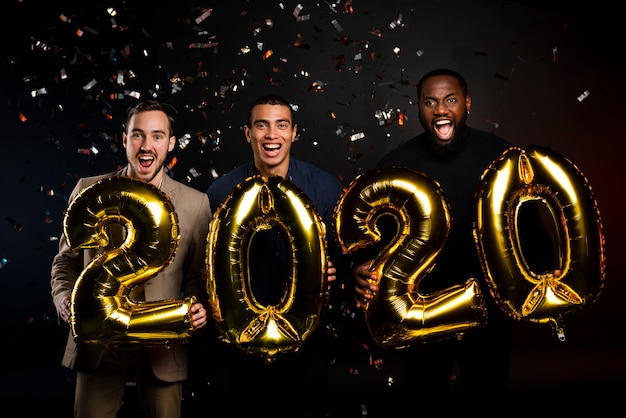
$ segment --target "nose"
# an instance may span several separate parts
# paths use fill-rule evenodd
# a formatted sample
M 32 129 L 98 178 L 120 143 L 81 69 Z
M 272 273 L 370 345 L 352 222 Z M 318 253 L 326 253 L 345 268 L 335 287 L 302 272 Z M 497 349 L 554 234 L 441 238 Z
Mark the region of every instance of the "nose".
M 279 130 L 277 126 L 278 125 L 272 124 L 271 123 L 266 131 L 266 137 L 270 138 L 274 138 L 278 136 L 278 132 Z
M 435 113 L 440 114 L 444 114 L 448 113 L 449 110 L 447 105 L 446 105 L 444 101 L 438 101 L 436 106 L 435 109 Z
M 151 147 L 152 143 L 151 139 L 148 137 L 146 136 L 141 139 L 140 148 L 139 146 L 141 152 L 148 152 L 148 151 Z

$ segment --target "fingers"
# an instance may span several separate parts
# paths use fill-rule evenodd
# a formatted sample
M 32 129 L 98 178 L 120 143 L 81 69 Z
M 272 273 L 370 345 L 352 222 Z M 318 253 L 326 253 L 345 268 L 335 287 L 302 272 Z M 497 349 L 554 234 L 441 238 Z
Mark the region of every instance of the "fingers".
M 355 293 L 354 297 L 357 308 L 361 308 L 372 299 L 374 294 L 378 291 L 378 286 L 376 285 L 378 278 L 376 274 L 370 271 L 371 262 L 367 262 L 358 266 L 353 269 L 353 276 L 355 284 L 354 289 Z
M 191 308 L 191 324 L 194 329 L 198 329 L 203 327 L 207 324 L 208 320 L 208 312 L 201 303 L 195 303 Z
M 70 310 L 70 303 L 71 305 L 70 299 L 66 297 L 63 301 L 58 312 L 61 319 L 65 322 L 69 324 L 70 322 L 71 311 Z

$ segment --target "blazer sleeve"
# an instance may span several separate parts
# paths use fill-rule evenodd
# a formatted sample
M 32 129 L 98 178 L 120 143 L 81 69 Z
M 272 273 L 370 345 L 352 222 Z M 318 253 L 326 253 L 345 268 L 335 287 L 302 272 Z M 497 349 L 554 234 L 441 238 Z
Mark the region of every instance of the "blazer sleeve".
M 199 203 L 193 217 L 193 228 L 190 229 L 191 239 L 185 263 L 183 282 L 183 292 L 185 296 L 194 296 L 206 306 L 208 302 L 206 257 L 207 253 L 207 240 L 210 220 L 212 215 L 209 200 L 206 194 L 198 192 L 202 196 L 198 199 Z
M 76 281 L 80 275 L 84 267 L 83 251 L 73 251 L 69 246 L 65 234 L 62 233 L 59 240 L 58 251 L 53 259 L 51 267 L 51 292 L 54 304 L 58 313 L 64 299 L 70 297 Z M 79 191 L 83 189 L 83 181 L 81 178 L 77 183 L 70 195 L 69 202 L 73 201 Z

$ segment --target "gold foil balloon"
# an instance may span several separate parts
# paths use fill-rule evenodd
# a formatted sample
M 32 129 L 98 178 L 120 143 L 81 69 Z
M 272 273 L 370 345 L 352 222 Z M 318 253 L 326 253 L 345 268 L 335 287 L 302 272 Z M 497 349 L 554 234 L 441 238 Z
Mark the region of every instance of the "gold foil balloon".
M 71 329 L 75 339 L 86 342 L 107 344 L 126 343 L 163 344 L 188 338 L 192 329 L 189 319 L 189 310 L 195 299 L 153 301 L 149 302 L 133 301 L 130 296 L 133 288 L 145 282 L 165 268 L 173 258 L 179 242 L 179 236 L 176 213 L 168 197 L 157 188 L 143 181 L 127 177 L 112 177 L 97 182 L 82 190 L 69 205 L 64 218 L 64 233 L 72 250 L 105 248 L 103 252 L 94 258 L 83 271 L 75 283 L 71 298 Z M 125 228 L 125 240 L 121 246 L 114 248 L 110 245 L 109 228 Z
M 564 339 L 563 324 L 566 318 L 574 314 L 597 298 L 602 288 L 605 274 L 605 243 L 599 211 L 590 186 L 580 170 L 569 160 L 548 148 L 530 145 L 525 149 L 512 147 L 495 160 L 484 174 L 476 197 L 477 219 L 475 226 L 475 238 L 483 266 L 493 295 L 502 310 L 509 316 L 517 320 L 551 324 L 560 340 Z M 558 264 L 555 269 L 562 271 L 557 277 L 551 272 L 533 272 L 524 257 L 520 244 L 518 218 L 523 205 L 536 200 L 547 208 L 555 227 Z
M 209 271 L 208 289 L 214 318 L 222 335 L 227 342 L 250 354 L 263 356 L 267 362 L 273 361 L 279 353 L 298 350 L 311 332 L 318 327 L 327 296 L 327 281 L 326 272 L 327 258 L 325 226 L 308 197 L 293 184 L 278 177 L 264 178 L 258 175 L 249 178 L 237 185 L 216 211 L 210 225 L 208 239 L 207 263 Z M 254 273 L 249 270 L 248 252 L 257 232 L 267 229 L 276 229 L 287 238 L 291 252 L 290 274 L 283 297 L 277 305 L 263 305 L 255 297 L 251 289 Z
M 411 169 L 390 167 L 366 172 L 355 179 L 344 191 L 335 209 L 335 226 L 342 249 L 346 254 L 379 242 L 383 239 L 376 223 L 382 215 L 390 215 L 395 219 L 398 228 L 395 236 L 379 253 L 373 261 L 371 270 L 377 274 L 379 290 L 365 306 L 365 317 L 370 333 L 377 344 L 383 347 L 401 348 L 415 342 L 456 336 L 475 326 L 483 325 L 487 319 L 484 301 L 476 280 L 472 277 L 463 285 L 454 286 L 431 294 L 419 293 L 419 283 L 434 267 L 438 256 L 446 242 L 452 223 L 448 204 L 438 183 L 419 172 Z

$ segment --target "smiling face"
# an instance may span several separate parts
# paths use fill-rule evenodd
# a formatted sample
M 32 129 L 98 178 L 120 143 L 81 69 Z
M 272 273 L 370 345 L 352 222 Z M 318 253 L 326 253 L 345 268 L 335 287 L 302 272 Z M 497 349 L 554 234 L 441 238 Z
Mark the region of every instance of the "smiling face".
M 279 176 L 286 179 L 289 166 L 289 161 L 291 146 L 296 137 L 297 125 L 293 124 L 291 107 L 280 104 L 258 104 L 252 108 L 248 124 L 244 126 L 244 132 L 247 140 L 251 145 L 254 157 L 254 165 L 264 177 Z
M 123 143 L 126 150 L 126 155 L 128 162 L 128 175 L 149 182 L 158 187 L 164 175 L 164 166 L 167 154 L 174 149 L 176 138 L 170 132 L 170 127 L 168 117 L 163 111 L 155 110 L 138 112 L 129 119 L 126 130 L 123 134 Z
M 421 95 L 419 99 L 420 121 L 425 131 L 429 133 L 433 145 L 437 151 L 442 153 L 454 151 L 459 145 L 465 125 L 467 115 L 471 107 L 471 97 L 464 92 L 460 83 L 455 77 L 448 75 L 436 75 L 424 80 L 421 89 Z

